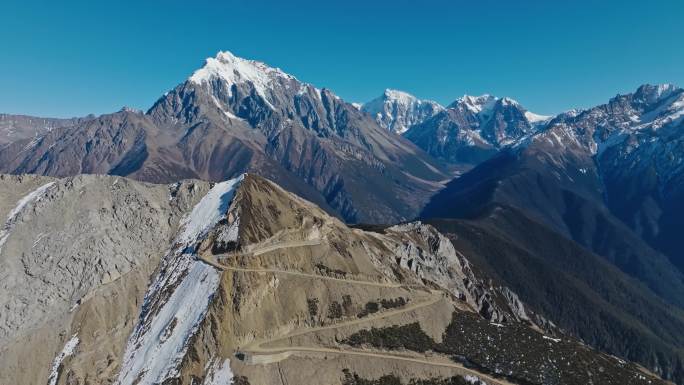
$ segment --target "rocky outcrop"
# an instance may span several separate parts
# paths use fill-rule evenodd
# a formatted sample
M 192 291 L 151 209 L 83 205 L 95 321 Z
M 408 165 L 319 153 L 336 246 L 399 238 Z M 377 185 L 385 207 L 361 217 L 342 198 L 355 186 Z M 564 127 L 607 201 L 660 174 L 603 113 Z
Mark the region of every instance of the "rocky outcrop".
M 402 268 L 410 270 L 423 280 L 432 282 L 448 290 L 454 295 L 467 303 L 486 319 L 499 323 L 511 322 L 534 321 L 546 329 L 552 329 L 553 325 L 536 314 L 532 320 L 528 314 L 532 314 L 513 291 L 506 287 L 494 285 L 491 279 L 474 267 L 463 254 L 456 250 L 450 240 L 430 225 L 418 221 L 389 227 L 385 230 L 385 234 L 400 241 L 393 245 L 393 251 L 396 261 Z

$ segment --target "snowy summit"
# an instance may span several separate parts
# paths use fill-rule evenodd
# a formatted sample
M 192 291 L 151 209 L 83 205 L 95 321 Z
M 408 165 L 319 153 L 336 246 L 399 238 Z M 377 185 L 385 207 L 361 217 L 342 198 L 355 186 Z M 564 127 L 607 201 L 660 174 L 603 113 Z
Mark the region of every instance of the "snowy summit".
M 381 96 L 363 105 L 362 110 L 370 114 L 378 123 L 381 127 L 400 134 L 405 132 L 413 125 L 420 123 L 428 118 L 433 116 L 444 109 L 441 105 L 436 102 L 429 100 L 421 100 L 410 94 L 402 91 L 390 89 L 386 89 Z

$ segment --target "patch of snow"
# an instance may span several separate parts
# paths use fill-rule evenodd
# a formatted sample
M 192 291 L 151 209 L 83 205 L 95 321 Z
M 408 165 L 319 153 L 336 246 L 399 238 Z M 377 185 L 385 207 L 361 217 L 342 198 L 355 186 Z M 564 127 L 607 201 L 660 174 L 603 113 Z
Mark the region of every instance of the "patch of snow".
M 605 151 L 615 145 L 620 143 L 625 140 L 628 135 L 628 133 L 624 131 L 617 131 L 613 133 L 608 137 L 604 140 L 598 142 L 596 146 L 592 147 L 592 154 L 600 157 Z
M 18 216 L 27 205 L 33 202 L 37 202 L 41 200 L 45 193 L 56 182 L 49 182 L 49 183 L 42 185 L 19 200 L 14 208 L 10 212 L 2 229 L 0 229 L 0 253 L 3 246 L 10 234 L 12 228 L 16 222 Z
M 228 385 L 232 384 L 233 376 L 234 376 L 230 367 L 230 360 L 226 359 L 223 363 L 216 363 L 211 366 L 204 380 L 203 385 Z
M 561 342 L 561 339 L 559 338 L 554 338 L 544 335 L 543 337 L 544 339 L 552 341 L 556 343 Z
M 183 230 L 175 242 L 188 244 L 199 239 L 224 216 L 231 202 L 236 189 L 239 184 L 244 178 L 244 174 L 236 178 L 216 184 L 202 199 L 193 209 L 191 213 L 181 221 L 180 226 Z
M 58 380 L 59 374 L 59 369 L 62 363 L 65 358 L 74 354 L 76 348 L 80 341 L 75 333 L 71 338 L 71 339 L 67 341 L 61 352 L 57 355 L 53 361 L 50 374 L 48 378 L 48 385 L 56 385 Z
M 194 335 L 205 316 L 210 302 L 218 287 L 220 276 L 216 269 L 198 260 L 195 254 L 195 247 L 225 215 L 232 201 L 238 184 L 244 179 L 244 175 L 237 178 L 216 184 L 181 222 L 180 226 L 181 230 L 174 243 L 176 247 L 166 255 L 161 263 L 162 269 L 146 293 L 139 321 L 127 344 L 122 366 L 117 383 L 123 385 L 148 385 L 160 383 L 166 379 L 178 376 L 178 367 L 187 351 L 187 342 Z
M 475 385 L 487 385 L 487 383 L 481 380 L 479 377 L 472 375 L 467 374 L 467 375 L 464 376 L 464 379 L 468 382 Z
M 539 123 L 544 122 L 549 120 L 553 117 L 551 116 L 541 115 L 533 113 L 529 111 L 527 111 L 523 114 L 530 123 Z
M 297 93 L 297 95 L 305 95 L 313 93 L 313 94 L 317 95 L 319 100 L 322 100 L 321 90 L 318 88 L 310 84 L 306 83 L 301 83 L 299 89 Z
M 213 101 L 216 106 L 224 115 L 230 119 L 235 120 L 241 120 L 245 120 L 235 115 L 231 112 L 229 110 L 225 109 L 216 97 L 216 96 L 212 95 L 212 97 Z
M 26 151 L 31 149 L 38 145 L 40 141 L 43 137 L 36 134 L 32 140 L 24 147 L 22 151 Z

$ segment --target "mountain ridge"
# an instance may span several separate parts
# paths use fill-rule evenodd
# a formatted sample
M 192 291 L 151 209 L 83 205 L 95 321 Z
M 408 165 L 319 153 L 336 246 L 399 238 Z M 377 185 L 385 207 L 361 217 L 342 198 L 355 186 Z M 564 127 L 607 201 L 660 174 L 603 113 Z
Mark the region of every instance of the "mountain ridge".
M 584 383 L 593 376 L 606 383 L 665 383 L 634 365 L 590 349 L 563 334 L 548 334 L 505 310 L 509 317 L 489 320 L 470 306 L 469 294 L 488 289 L 487 278 L 469 270 L 467 260 L 455 254 L 450 242 L 428 225 L 414 223 L 387 229 L 383 234 L 351 229 L 311 203 L 262 178 L 248 174 L 220 183 L 187 180 L 169 185 L 142 183 L 116 176 L 85 175 L 60 179 L 31 176 L 0 176 L 0 190 L 21 191 L 10 199 L 0 199 L 0 209 L 8 211 L 21 201 L 0 261 L 8 266 L 19 258 L 31 267 L 29 278 L 17 279 L 27 272 L 16 266 L 17 278 L 11 282 L 16 292 L 31 296 L 33 284 L 52 288 L 47 293 L 60 293 L 33 307 L 33 312 L 52 308 L 45 320 L 37 319 L 28 338 L 18 337 L 15 328 L 28 329 L 27 324 L 14 324 L 3 345 L 0 375 L 25 383 L 71 384 L 92 381 L 121 384 L 188 383 L 211 384 L 240 379 L 241 383 L 293 383 L 315 375 L 331 384 L 348 384 L 348 371 L 370 379 L 391 373 L 407 382 L 417 379 L 439 383 L 440 378 L 482 380 L 490 384 L 510 384 L 509 379 L 537 383 Z M 75 258 L 64 257 L 85 242 L 101 246 L 99 222 L 109 222 L 108 264 L 82 264 L 96 269 L 96 274 L 75 267 L 102 254 L 84 253 Z M 459 348 L 462 337 L 490 338 L 484 354 Z M 36 251 L 32 245 L 46 220 L 62 221 Z M 103 279 L 77 293 L 61 288 L 85 276 Z M 61 264 L 64 274 L 60 279 L 44 281 L 51 269 L 34 269 L 34 264 Z M 137 250 L 125 273 L 109 276 L 129 253 L 116 253 L 119 248 Z M 510 364 L 509 356 L 527 354 L 530 362 Z M 6 316 L 21 316 L 20 305 L 12 303 Z M 525 345 L 512 346 L 505 341 L 522 335 Z M 398 330 L 413 330 L 399 339 L 388 338 Z M 374 336 L 388 335 L 381 347 Z M 564 365 L 548 364 L 549 354 Z M 410 258 L 426 270 L 415 270 Z M 503 376 L 497 372 L 502 365 L 508 369 Z M 73 215 L 73 221 L 64 221 L 64 215 Z M 437 277 L 458 279 L 430 281 Z
M 128 110 L 101 116 L 74 127 L 58 129 L 38 137 L 32 142 L 27 139 L 9 143 L 0 151 L 1 171 L 16 173 L 30 172 L 58 176 L 92 173 L 129 175 L 142 180 L 170 182 L 181 178 L 199 178 L 217 181 L 248 171 L 258 172 L 272 178 L 350 221 L 392 222 L 412 218 L 428 198 L 451 173 L 445 165 L 433 159 L 411 143 L 377 126 L 373 120 L 328 90 L 316 88 L 265 64 L 238 58 L 229 53 L 221 52 L 177 87 L 164 95 L 144 114 Z

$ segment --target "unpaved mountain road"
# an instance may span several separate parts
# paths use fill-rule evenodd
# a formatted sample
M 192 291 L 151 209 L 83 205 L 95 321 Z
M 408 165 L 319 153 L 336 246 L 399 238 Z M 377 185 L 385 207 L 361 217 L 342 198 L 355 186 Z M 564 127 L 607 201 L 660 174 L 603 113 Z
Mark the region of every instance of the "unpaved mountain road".
M 514 385 L 507 381 L 495 378 L 472 369 L 467 368 L 460 364 L 449 361 L 441 357 L 427 358 L 405 356 L 384 352 L 375 352 L 343 347 L 336 348 L 299 346 L 273 347 L 264 346 L 290 339 L 295 337 L 327 330 L 332 330 L 344 327 L 353 326 L 399 315 L 431 306 L 446 298 L 445 294 L 438 290 L 432 290 L 430 299 L 409 305 L 399 309 L 394 309 L 367 317 L 320 327 L 311 328 L 268 340 L 262 341 L 256 341 L 240 349 L 251 354 L 250 361 L 255 364 L 265 364 L 278 362 L 296 353 L 309 353 L 336 354 L 395 360 L 415 363 L 432 366 L 451 368 L 461 375 L 473 375 L 485 381 L 491 385 Z
M 294 332 L 284 336 L 262 341 L 255 341 L 240 350 L 251 354 L 250 361 L 255 364 L 266 364 L 278 362 L 296 353 L 338 354 L 395 360 L 433 366 L 451 368 L 460 375 L 473 375 L 493 385 L 514 385 L 507 381 L 495 378 L 457 363 L 451 362 L 441 357 L 437 357 L 430 359 L 416 356 L 412 357 L 384 352 L 375 352 L 343 347 L 336 348 L 299 346 L 273 347 L 267 346 L 296 337 L 327 330 L 332 330 L 366 323 L 399 315 L 431 306 L 447 298 L 446 294 L 439 290 L 431 290 L 429 299 L 419 302 L 410 304 L 404 307 L 374 314 L 370 316 L 329 325 L 311 328 Z M 261 273 L 280 274 L 313 279 L 327 280 L 347 284 L 362 285 L 387 288 L 403 288 L 408 289 L 413 285 L 406 285 L 395 283 L 365 281 L 332 277 L 314 274 L 276 269 L 243 268 L 230 266 L 217 262 L 212 258 L 217 258 L 237 256 L 255 256 L 280 249 L 321 245 L 321 239 L 316 240 L 290 241 L 261 247 L 248 252 L 220 254 L 215 256 L 207 255 L 200 255 L 200 260 L 223 271 L 234 271 L 250 273 Z
M 471 375 L 480 379 L 490 385 L 515 385 L 512 383 L 502 379 L 498 379 L 456 363 L 434 359 L 426 359 L 403 356 L 389 353 L 364 351 L 346 348 L 342 349 L 315 347 L 287 347 L 285 348 L 263 348 L 258 351 L 253 350 L 249 353 L 264 353 L 252 356 L 252 363 L 257 364 L 266 364 L 278 362 L 285 358 L 297 353 L 312 353 L 329 354 L 346 355 L 393 360 L 415 363 L 424 365 L 449 368 L 454 370 L 455 374 L 464 375 Z
M 269 252 L 281 249 L 312 246 L 320 245 L 322 242 L 320 238 L 315 240 L 293 241 L 289 241 L 261 247 L 251 251 L 239 253 L 229 253 L 213 255 L 200 255 L 198 259 L 218 269 L 226 271 L 235 271 L 253 273 L 262 273 L 281 274 L 316 279 L 335 281 L 343 283 L 363 285 L 388 288 L 407 288 L 412 286 L 395 283 L 367 281 L 341 278 L 294 271 L 275 269 L 268 269 L 246 268 L 236 267 L 223 264 L 214 259 L 241 256 L 257 256 Z
M 256 256 L 280 249 L 293 248 L 299 247 L 314 246 L 320 245 L 322 243 L 322 239 L 318 238 L 319 239 L 307 240 L 291 241 L 287 241 L 269 245 L 264 246 L 256 248 L 253 250 L 237 253 L 230 253 L 218 254 L 214 256 L 217 258 L 223 258 L 237 256 Z
M 242 268 L 224 265 L 210 259 L 206 256 L 199 256 L 200 260 L 220 270 L 227 271 L 234 271 L 252 273 L 265 273 L 289 275 L 313 279 L 327 280 L 350 284 L 354 284 L 378 287 L 391 288 L 407 288 L 410 286 L 394 283 L 378 282 L 357 280 L 332 277 L 322 275 L 275 269 Z
M 310 328 L 297 332 L 291 333 L 285 336 L 279 337 L 265 341 L 255 342 L 247 346 L 252 351 L 272 348 L 266 347 L 262 345 L 270 345 L 277 342 L 303 335 L 328 330 L 332 330 L 344 327 L 352 326 L 364 323 L 368 323 L 373 321 L 391 317 L 423 308 L 431 306 L 446 298 L 443 292 L 437 290 L 433 290 L 428 300 L 410 304 L 401 308 L 388 310 L 383 312 L 375 313 L 366 317 L 319 327 Z M 275 347 L 272 349 L 282 349 L 282 347 Z

